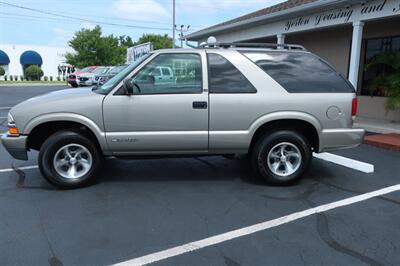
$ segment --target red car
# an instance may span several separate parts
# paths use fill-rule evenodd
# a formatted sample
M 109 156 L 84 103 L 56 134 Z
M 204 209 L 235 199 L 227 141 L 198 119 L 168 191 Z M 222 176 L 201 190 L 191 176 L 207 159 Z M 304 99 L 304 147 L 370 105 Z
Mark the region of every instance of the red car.
M 68 84 L 69 84 L 73 87 L 78 87 L 79 85 L 79 80 L 77 80 L 78 76 L 82 74 L 88 73 L 92 73 L 98 66 L 89 66 L 79 70 L 78 70 L 68 75 L 67 80 Z

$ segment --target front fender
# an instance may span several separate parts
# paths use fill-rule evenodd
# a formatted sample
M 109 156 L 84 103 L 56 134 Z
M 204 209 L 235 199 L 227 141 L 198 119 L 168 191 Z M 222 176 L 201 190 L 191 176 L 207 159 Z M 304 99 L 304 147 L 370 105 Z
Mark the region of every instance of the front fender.
M 24 126 L 23 130 L 23 134 L 27 135 L 37 126 L 41 124 L 49 122 L 64 121 L 74 122 L 79 123 L 85 126 L 91 130 L 96 137 L 103 151 L 109 150 L 107 145 L 104 131 L 92 120 L 84 116 L 74 113 L 48 113 L 48 114 L 37 116 L 32 119 Z

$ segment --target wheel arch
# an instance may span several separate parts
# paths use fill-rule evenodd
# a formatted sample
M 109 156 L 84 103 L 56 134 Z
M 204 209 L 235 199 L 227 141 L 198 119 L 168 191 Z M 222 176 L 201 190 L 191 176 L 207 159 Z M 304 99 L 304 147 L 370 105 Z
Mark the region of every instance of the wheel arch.
M 308 114 L 299 112 L 281 112 L 268 115 L 264 116 L 256 120 L 253 124 L 251 128 L 251 139 L 249 149 L 250 152 L 254 145 L 258 140 L 262 136 L 268 132 L 272 131 L 281 130 L 292 130 L 300 133 L 304 135 L 310 143 L 314 151 L 319 151 L 319 133 L 322 129 L 320 122 L 314 117 Z
M 52 134 L 59 131 L 64 130 L 77 130 L 83 133 L 88 137 L 94 141 L 103 152 L 103 153 L 108 150 L 108 147 L 105 138 L 105 134 L 93 121 L 86 117 L 76 114 L 54 113 L 52 114 L 47 114 L 33 119 L 25 126 L 24 130 L 24 134 L 28 134 L 28 140 L 27 142 L 28 148 L 38 149 L 43 143 L 46 138 Z

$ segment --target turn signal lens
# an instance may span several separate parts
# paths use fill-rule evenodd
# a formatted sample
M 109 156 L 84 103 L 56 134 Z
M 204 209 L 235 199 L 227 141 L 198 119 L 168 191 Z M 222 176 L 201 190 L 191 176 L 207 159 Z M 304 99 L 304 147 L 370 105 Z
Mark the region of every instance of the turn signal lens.
M 19 136 L 19 132 L 18 128 L 14 127 L 9 127 L 8 130 L 8 135 L 10 136 L 14 136 L 18 137 Z
M 357 98 L 353 98 L 352 103 L 352 111 L 351 113 L 353 117 L 356 116 L 357 112 L 357 108 L 358 104 Z

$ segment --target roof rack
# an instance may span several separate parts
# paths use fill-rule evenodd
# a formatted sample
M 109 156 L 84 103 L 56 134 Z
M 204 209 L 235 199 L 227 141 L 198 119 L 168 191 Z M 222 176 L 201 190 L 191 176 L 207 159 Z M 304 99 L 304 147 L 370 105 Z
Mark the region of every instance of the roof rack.
M 205 43 L 200 45 L 199 48 L 229 48 L 233 47 L 240 48 L 267 48 L 278 49 L 297 50 L 306 50 L 305 46 L 294 44 L 287 44 L 267 43 L 249 43 L 241 42 L 223 43 L 225 42 L 218 43 L 218 42 L 214 44 L 209 44 Z

